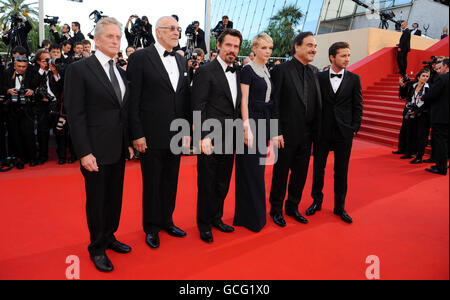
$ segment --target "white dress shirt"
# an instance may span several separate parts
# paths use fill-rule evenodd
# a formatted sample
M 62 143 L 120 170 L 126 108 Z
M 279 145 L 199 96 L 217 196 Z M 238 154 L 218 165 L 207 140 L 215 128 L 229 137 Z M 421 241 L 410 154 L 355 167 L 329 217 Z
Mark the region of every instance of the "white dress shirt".
M 15 80 L 15 88 L 16 90 L 20 90 L 21 86 L 21 82 L 24 80 L 24 76 L 22 75 L 20 75 L 16 73 Z
M 339 89 L 340 86 L 344 77 L 345 69 L 342 70 L 338 73 L 334 72 L 331 67 L 330 70 L 330 74 L 329 76 L 332 87 L 335 94 L 336 94 Z M 331 78 L 331 74 L 343 75 L 342 76 L 341 78 L 337 77 Z
M 46 78 L 46 82 L 47 90 L 49 94 L 50 95 L 54 97 L 56 97 L 55 96 L 50 87 L 49 81 L 47 76 L 49 71 L 46 71 L 40 68 L 39 71 L 39 73 L 41 76 L 45 74 Z M 59 73 L 58 75 L 54 75 L 53 73 L 54 78 L 57 83 L 60 79 Z
M 233 101 L 234 107 L 236 107 L 238 91 L 237 83 L 236 72 L 234 73 L 230 72 L 226 72 L 226 70 L 228 67 L 228 66 L 218 55 L 217 59 L 220 64 L 222 67 L 228 82 L 230 89 Z
M 98 59 L 106 74 L 110 81 L 111 81 L 110 75 L 109 74 L 110 66 L 109 62 L 111 58 L 107 56 L 99 50 L 97 49 L 95 53 L 96 58 Z M 119 71 L 116 66 L 115 61 L 114 62 L 114 69 L 113 67 L 116 76 L 118 80 L 121 92 L 122 97 L 122 101 L 126 91 L 126 89 L 125 84 Z
M 155 45 L 157 51 L 168 74 L 173 88 L 175 92 L 176 92 L 180 75 L 177 62 L 175 57 L 170 55 L 165 57 L 164 56 L 165 51 L 168 51 L 158 42 L 156 42 Z

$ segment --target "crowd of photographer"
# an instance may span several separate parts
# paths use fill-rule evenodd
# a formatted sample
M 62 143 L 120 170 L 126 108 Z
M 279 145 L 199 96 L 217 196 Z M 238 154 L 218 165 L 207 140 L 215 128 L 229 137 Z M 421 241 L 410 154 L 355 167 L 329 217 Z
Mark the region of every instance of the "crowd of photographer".
M 445 57 L 432 57 L 432 61 L 424 63 L 426 66 L 417 74 L 414 80 L 410 80 L 407 76 L 400 79 L 400 98 L 406 100 L 403 116 L 403 121 L 399 138 L 399 149 L 394 154 L 402 155 L 401 159 L 412 159 L 411 164 L 433 163 L 437 164 L 426 170 L 429 172 L 443 175 L 447 175 L 448 147 L 448 129 L 449 115 L 448 98 L 449 80 L 448 76 L 449 68 L 449 59 Z M 430 158 L 426 160 L 423 159 L 425 154 L 426 148 L 429 144 L 430 131 L 431 129 L 431 138 L 432 154 Z

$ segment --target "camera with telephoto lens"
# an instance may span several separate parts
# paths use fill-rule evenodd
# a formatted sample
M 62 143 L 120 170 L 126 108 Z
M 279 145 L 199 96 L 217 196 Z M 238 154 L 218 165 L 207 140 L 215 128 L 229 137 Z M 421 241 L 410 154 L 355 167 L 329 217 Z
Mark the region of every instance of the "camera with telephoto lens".
M 197 26 L 195 25 L 198 24 L 198 23 L 199 22 L 195 21 L 189 25 L 188 26 L 186 30 L 186 36 L 190 38 L 191 38 L 195 35 Z
M 192 67 L 196 67 L 198 64 L 197 60 L 198 56 L 198 53 L 194 53 L 196 52 L 192 53 L 191 59 L 192 61 Z
M 143 19 L 145 18 L 140 18 L 136 16 L 137 17 L 133 26 L 132 32 L 137 35 L 142 35 L 146 26 L 146 20 Z
M 408 110 L 405 116 L 405 118 L 406 120 L 413 119 L 417 116 L 417 112 L 419 111 L 419 107 L 415 104 L 412 104 L 407 106 Z
M 23 82 L 20 88 L 21 89 L 15 89 L 15 93 L 16 91 L 17 95 L 11 95 L 11 102 L 13 103 L 17 103 L 20 105 L 24 105 L 28 103 L 26 102 L 29 102 L 28 96 L 27 98 L 25 95 L 27 92 L 25 88 Z
M 49 65 L 52 65 L 56 67 L 57 68 L 59 68 L 63 62 L 61 58 L 47 58 L 46 61 Z
M 431 61 L 426 61 L 422 62 L 424 66 L 429 68 L 430 70 L 434 70 L 434 65 L 438 63 L 438 57 L 434 56 L 431 56 Z
M 35 94 L 39 97 L 43 99 L 48 99 L 49 102 L 51 102 L 55 100 L 55 97 L 49 94 L 48 90 L 46 86 L 42 86 L 37 89 Z
M 21 26 L 23 22 L 23 18 L 18 14 L 20 13 L 13 13 L 15 14 L 11 15 L 11 25 L 14 29 L 14 27 L 19 27 Z
M 49 16 L 47 14 L 45 19 L 44 17 L 44 23 L 49 24 L 51 26 L 56 26 L 58 22 L 59 18 L 58 16 Z

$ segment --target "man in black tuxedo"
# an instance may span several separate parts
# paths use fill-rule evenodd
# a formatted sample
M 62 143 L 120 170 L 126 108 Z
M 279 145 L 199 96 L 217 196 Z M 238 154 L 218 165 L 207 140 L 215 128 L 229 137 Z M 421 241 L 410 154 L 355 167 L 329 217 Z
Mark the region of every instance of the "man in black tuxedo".
M 83 34 L 80 30 L 80 23 L 78 22 L 72 22 L 72 29 L 74 36 L 68 39 L 68 40 L 72 45 L 72 52 L 74 51 L 75 45 L 77 42 L 81 42 L 86 39 L 85 38 Z
M 408 24 L 407 22 L 403 22 L 401 26 L 402 30 L 402 35 L 400 41 L 400 42 L 397 46 L 398 50 L 398 54 L 397 59 L 399 69 L 399 73 L 404 77 L 406 76 L 407 68 L 407 58 L 408 54 L 411 50 L 410 46 L 411 38 L 411 32 L 409 28 L 408 29 Z
M 321 94 L 318 82 L 310 64 L 314 59 L 317 52 L 317 45 L 314 36 L 311 32 L 305 32 L 298 35 L 294 41 L 294 56 L 292 60 L 276 67 L 271 74 L 274 85 L 274 105 L 272 119 L 279 119 L 279 136 L 274 138 L 274 145 L 280 149 L 278 160 L 274 167 L 272 185 L 270 196 L 271 209 L 270 214 L 277 225 L 285 228 L 286 224 L 283 214 L 283 203 L 285 202 L 285 209 L 286 214 L 302 224 L 309 223 L 298 210 L 307 176 L 311 153 L 312 143 L 317 139 L 320 127 Z M 286 188 L 288 184 L 289 170 L 291 172 L 288 189 L 288 199 L 285 201 Z
M 181 238 L 186 236 L 185 232 L 174 225 L 173 218 L 175 207 L 181 156 L 171 151 L 171 141 L 176 133 L 170 130 L 171 123 L 178 119 L 189 120 L 190 111 L 189 82 L 185 59 L 173 50 L 179 42 L 179 34 L 181 29 L 177 21 L 171 17 L 163 17 L 158 20 L 156 27 L 157 42 L 142 50 L 136 52 L 130 56 L 127 71 L 131 83 L 130 120 L 130 126 L 134 148 L 143 154 L 141 162 L 143 185 L 143 228 L 146 234 L 146 243 L 153 249 L 157 249 L 160 245 L 159 233 L 162 229 L 172 236 Z M 183 146 L 190 147 L 190 136 L 185 136 L 183 140 Z
M 242 43 L 242 36 L 239 31 L 230 29 L 223 32 L 218 41 L 219 56 L 213 61 L 197 69 L 192 88 L 192 99 L 194 112 L 201 112 L 201 121 L 214 120 L 220 123 L 222 131 L 222 140 L 217 140 L 212 137 L 210 131 L 202 131 L 202 128 L 194 128 L 201 132 L 200 149 L 201 153 L 198 157 L 198 188 L 197 223 L 200 233 L 200 238 L 207 243 L 213 243 L 212 226 L 222 232 L 229 233 L 233 232 L 234 228 L 223 223 L 222 219 L 223 215 L 224 201 L 228 193 L 234 162 L 234 130 L 224 130 L 226 120 L 234 121 L 240 117 L 240 108 L 241 94 L 239 73 L 234 65 Z
M 423 100 L 430 109 L 432 129 L 433 147 L 433 156 L 437 165 L 429 169 L 425 169 L 430 173 L 447 176 L 447 168 L 449 145 L 448 135 L 449 133 L 449 59 L 445 58 L 442 63 L 438 65 L 438 73 L 439 75 L 430 89 L 429 93 L 425 94 Z
M 335 157 L 335 180 L 334 184 L 335 200 L 335 204 L 334 213 L 339 216 L 347 223 L 353 223 L 352 218 L 345 212 L 345 200 L 347 192 L 347 185 L 348 169 L 354 135 L 359 131 L 362 119 L 363 105 L 362 91 L 360 77 L 346 70 L 350 61 L 350 47 L 348 43 L 344 42 L 339 42 L 332 45 L 329 50 L 329 57 L 332 64 L 330 70 L 317 74 L 320 84 L 323 103 L 322 116 L 322 122 L 319 140 L 314 146 L 314 171 L 312 193 L 314 201 L 313 205 L 307 210 L 306 215 L 311 216 L 321 209 L 324 196 L 322 191 L 324 186 L 325 169 L 327 164 L 327 159 L 330 151 L 334 151 Z
M 81 171 L 85 180 L 87 221 L 90 233 L 91 243 L 88 248 L 91 259 L 98 270 L 104 272 L 111 272 L 114 268 L 105 251 L 109 249 L 119 253 L 129 253 L 132 248 L 117 241 L 114 235 L 118 228 L 121 211 L 126 158 L 131 158 L 133 152 L 129 141 L 128 115 L 129 87 L 125 72 L 116 66 L 114 58 L 120 50 L 121 34 L 121 25 L 115 18 L 104 18 L 97 24 L 94 38 L 97 50 L 95 55 L 70 65 L 65 74 L 65 103 L 72 140 L 77 155 L 81 160 Z

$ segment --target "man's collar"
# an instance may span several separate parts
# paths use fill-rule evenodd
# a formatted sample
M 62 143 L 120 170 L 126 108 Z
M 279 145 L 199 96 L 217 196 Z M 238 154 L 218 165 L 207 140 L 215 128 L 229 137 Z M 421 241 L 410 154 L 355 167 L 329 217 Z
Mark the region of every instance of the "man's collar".
M 104 54 L 104 53 L 97 49 L 95 53 L 95 55 L 99 61 L 101 65 L 105 65 L 113 58 L 111 58 L 108 56 Z
M 228 67 L 228 64 L 222 60 L 223 59 L 219 56 L 216 57 L 218 58 L 216 58 L 224 71 L 225 72 Z
M 156 40 L 155 44 L 154 44 L 157 51 L 160 56 L 162 57 L 167 49 L 166 49 L 157 41 Z

